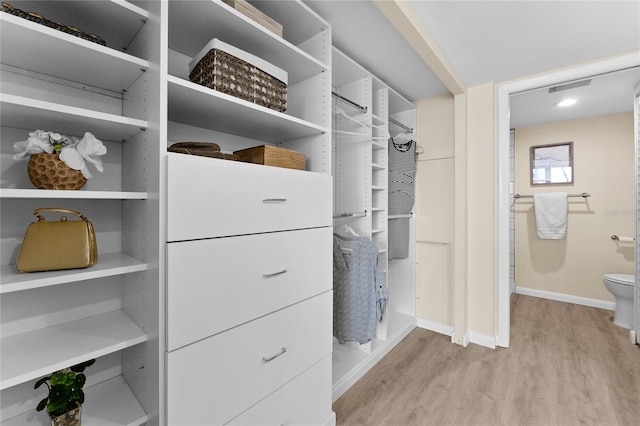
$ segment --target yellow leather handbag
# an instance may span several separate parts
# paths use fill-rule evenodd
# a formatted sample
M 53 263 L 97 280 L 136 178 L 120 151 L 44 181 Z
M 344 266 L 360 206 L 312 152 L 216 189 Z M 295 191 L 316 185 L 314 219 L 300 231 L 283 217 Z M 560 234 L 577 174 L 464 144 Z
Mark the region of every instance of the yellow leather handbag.
M 18 255 L 16 266 L 20 272 L 32 272 L 84 268 L 94 265 L 98 258 L 95 232 L 92 223 L 81 213 L 73 210 L 58 208 L 40 208 L 33 211 L 38 220 L 28 226 Z M 61 216 L 59 221 L 48 221 L 39 213 L 50 212 L 72 214 L 77 216 L 82 220 L 68 220 L 66 216 Z

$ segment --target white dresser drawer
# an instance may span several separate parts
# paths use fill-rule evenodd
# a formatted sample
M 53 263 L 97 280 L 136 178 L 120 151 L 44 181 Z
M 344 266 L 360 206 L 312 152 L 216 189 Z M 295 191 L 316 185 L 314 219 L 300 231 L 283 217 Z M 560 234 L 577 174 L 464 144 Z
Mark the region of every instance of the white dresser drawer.
M 331 289 L 332 285 L 332 227 L 292 231 L 170 243 L 167 247 L 167 350 L 171 351 L 190 343 L 197 341 Z
M 332 349 L 331 324 L 332 291 L 330 291 L 259 319 L 167 354 L 167 423 L 171 425 L 219 425 L 229 421 L 331 353 Z
M 273 167 L 170 153 L 168 157 L 167 211 L 168 241 L 176 241 L 326 226 L 332 226 L 332 206 L 326 201 L 332 199 L 332 179 L 331 175 Z
M 249 409 L 227 424 L 237 426 L 251 426 L 260 425 L 264 426 L 297 425 L 322 425 L 327 423 L 334 417 L 330 409 L 331 405 L 332 371 L 331 356 L 327 356 L 308 370 L 301 374 Z

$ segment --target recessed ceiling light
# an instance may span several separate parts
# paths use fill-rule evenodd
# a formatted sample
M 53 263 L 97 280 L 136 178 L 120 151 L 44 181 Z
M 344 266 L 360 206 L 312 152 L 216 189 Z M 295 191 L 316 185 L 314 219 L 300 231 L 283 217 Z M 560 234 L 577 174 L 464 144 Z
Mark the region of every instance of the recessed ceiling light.
M 577 102 L 575 99 L 567 99 L 565 100 L 564 100 L 555 104 L 557 106 L 561 107 L 565 107 L 573 105 Z

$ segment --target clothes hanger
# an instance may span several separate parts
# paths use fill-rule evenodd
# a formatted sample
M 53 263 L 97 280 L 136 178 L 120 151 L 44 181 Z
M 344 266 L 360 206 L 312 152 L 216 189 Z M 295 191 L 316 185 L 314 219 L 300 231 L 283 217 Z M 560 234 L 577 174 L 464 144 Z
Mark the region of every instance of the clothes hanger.
M 412 145 L 415 142 L 410 137 L 408 133 L 402 132 L 397 135 L 391 139 L 393 145 L 396 150 L 400 152 L 406 152 L 410 150 Z
M 346 236 L 359 238 L 360 236 L 356 233 L 354 229 L 347 224 L 345 222 L 338 230 L 341 234 L 341 236 Z
M 367 128 L 371 127 L 365 123 L 350 116 L 339 106 L 335 105 L 335 113 L 342 116 L 355 123 L 363 127 Z

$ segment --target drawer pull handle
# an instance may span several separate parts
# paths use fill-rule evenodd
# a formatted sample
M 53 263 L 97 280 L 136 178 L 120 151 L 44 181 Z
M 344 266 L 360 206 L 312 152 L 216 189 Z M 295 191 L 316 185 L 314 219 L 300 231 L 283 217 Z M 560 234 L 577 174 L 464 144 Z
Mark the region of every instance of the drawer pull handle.
M 269 278 L 286 273 L 288 271 L 285 269 L 282 270 L 277 272 L 265 274 L 262 275 L 264 279 L 265 278 Z
M 262 359 L 264 363 L 266 363 L 270 362 L 286 353 L 287 351 L 288 350 L 284 347 L 282 347 L 280 351 L 276 354 L 270 357 L 263 357 Z
M 282 203 L 287 201 L 287 199 L 285 198 L 268 198 L 266 199 L 262 199 L 263 203 Z

